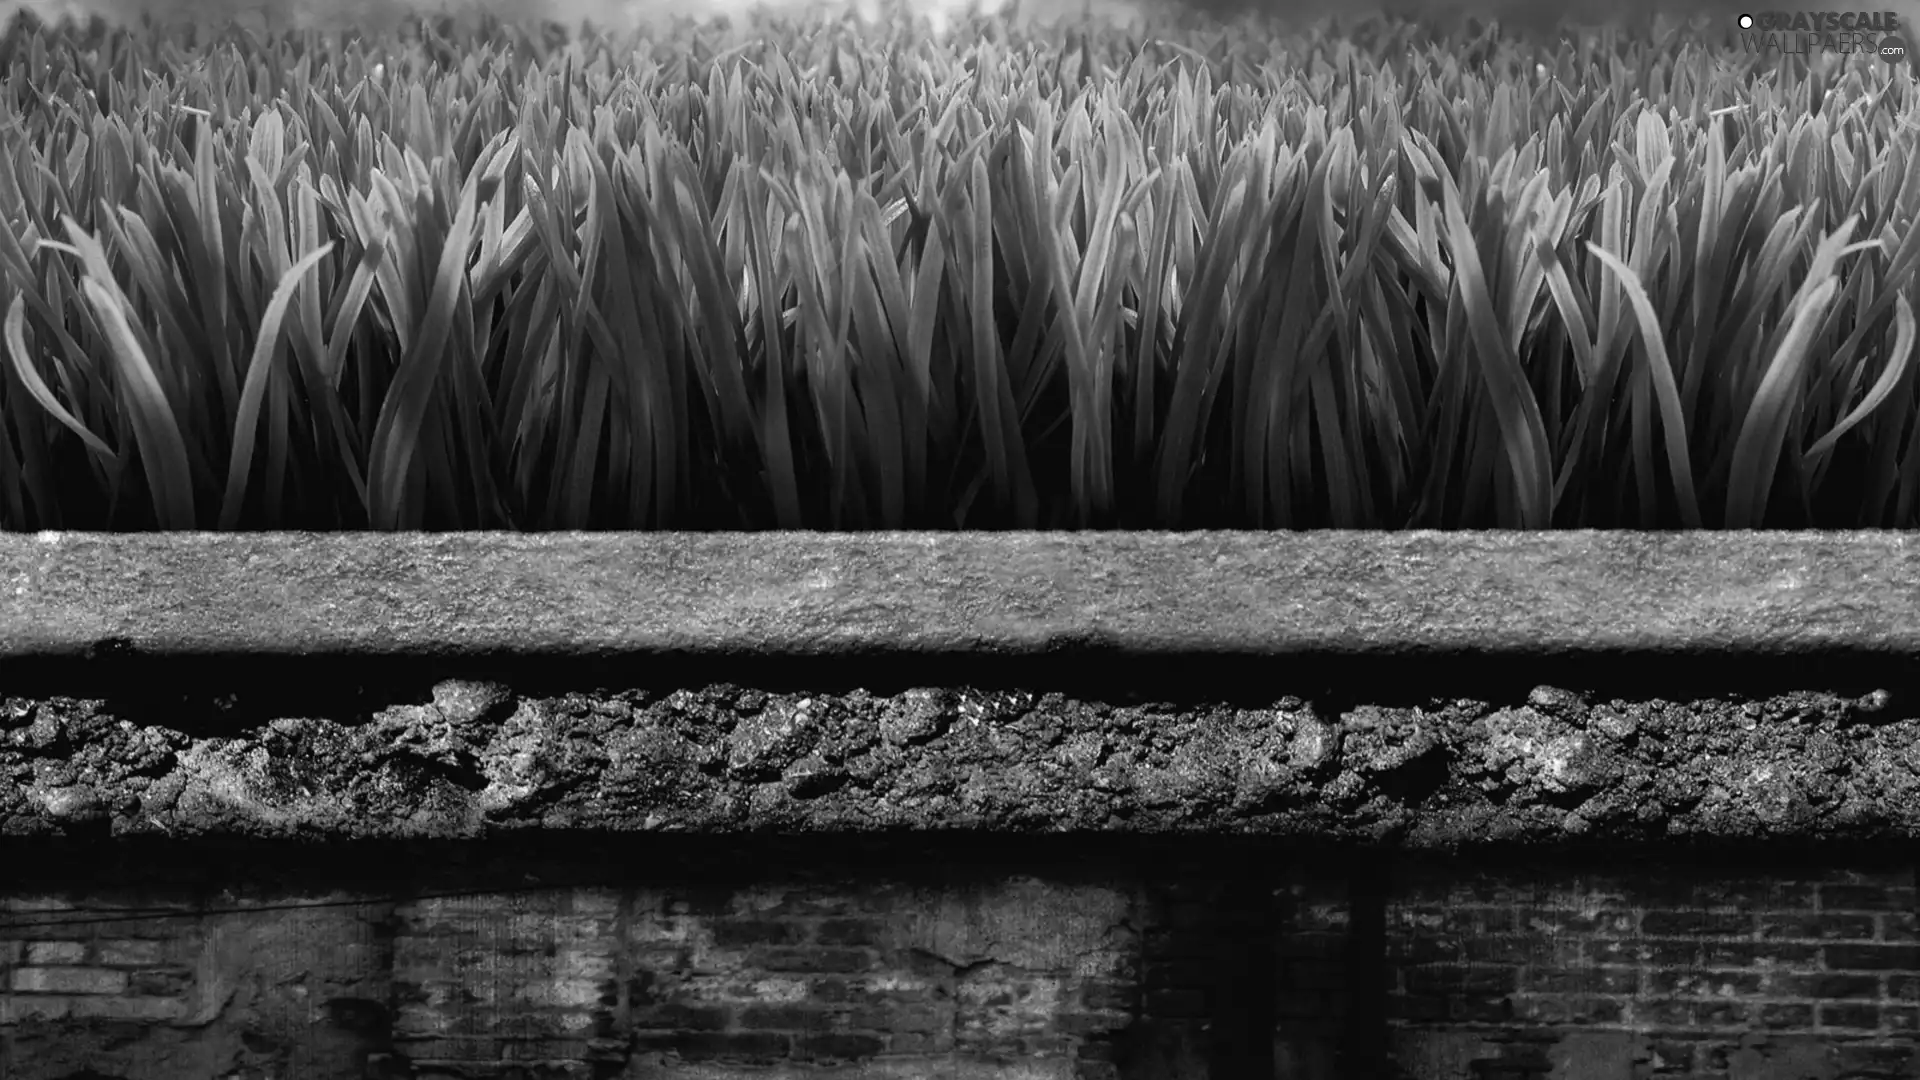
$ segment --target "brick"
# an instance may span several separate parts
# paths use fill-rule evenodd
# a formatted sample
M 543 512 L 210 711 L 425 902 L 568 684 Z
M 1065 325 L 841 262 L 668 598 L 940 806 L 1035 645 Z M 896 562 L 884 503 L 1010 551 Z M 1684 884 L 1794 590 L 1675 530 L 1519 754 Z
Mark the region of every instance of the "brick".
M 847 1016 L 848 1025 L 854 1029 L 895 1032 L 936 1032 L 952 1026 L 954 1010 L 950 1007 L 920 1005 L 889 1008 L 874 1006 L 856 1009 Z M 1059 1017 L 1087 1015 L 1128 1015 L 1109 1011 L 1097 1013 L 1059 1013 Z
M 772 972 L 824 973 L 855 973 L 869 970 L 873 963 L 871 954 L 867 950 L 842 948 L 787 948 L 783 949 L 758 949 L 749 954 L 748 965 Z
M 0 966 L 8 966 L 20 963 L 24 953 L 26 943 L 18 940 L 0 941 Z
M 410 1059 L 473 1062 L 495 1061 L 501 1059 L 503 1044 L 496 1039 L 471 1037 L 436 1038 L 396 1038 L 393 1043 L 396 1049 L 406 1054 Z
M 607 1000 L 610 996 L 617 1000 L 612 987 L 605 980 L 594 978 L 561 978 L 557 979 L 537 979 L 512 986 L 509 996 L 510 1001 L 547 1008 L 572 1009 L 588 1009 L 613 1003 Z
M 1705 871 L 1691 873 L 1674 866 L 1668 873 L 1635 879 L 1627 883 L 1634 897 L 1647 907 L 1687 909 L 1774 910 L 1813 909 L 1814 884 L 1810 881 L 1798 881 L 1766 875 L 1739 876 Z
M 1469 963 L 1529 964 L 1551 955 L 1552 945 L 1537 938 L 1512 936 L 1474 936 L 1463 941 L 1462 954 Z
M 795 1041 L 795 1054 L 804 1058 L 842 1060 L 859 1060 L 876 1056 L 887 1047 L 883 1039 L 875 1035 L 854 1033 L 822 1033 L 805 1036 Z
M 1838 940 L 1873 940 L 1876 916 L 1827 914 L 1813 915 L 1800 914 L 1796 915 L 1761 915 L 1758 923 L 1762 939 Z
M 1881 978 L 1875 975 L 1855 974 L 1785 974 L 1773 974 L 1770 983 L 1770 993 L 1775 996 L 1821 999 L 1878 999 L 1881 995 Z
M 1893 1031 L 1907 1033 L 1920 1033 L 1920 1007 L 1885 1005 L 1881 1007 L 1882 1022 L 1884 1027 Z
M 843 946 L 876 946 L 881 944 L 885 937 L 885 923 L 874 919 L 829 919 L 822 922 L 817 929 L 815 939 L 820 945 Z
M 792 1043 L 788 1035 L 765 1032 L 724 1033 L 702 1032 L 677 1032 L 670 1034 L 638 1036 L 635 1040 L 637 1049 L 673 1053 L 688 1061 L 702 1061 L 728 1059 L 764 1062 L 787 1057 Z
M 1586 967 L 1572 970 L 1529 968 L 1523 983 L 1526 989 L 1537 993 L 1582 994 L 1634 994 L 1640 990 L 1640 971 L 1636 968 L 1614 967 Z
M 583 1060 L 593 1056 L 593 1039 L 583 1038 L 557 1038 L 527 1041 L 519 1040 L 503 1040 L 498 1043 L 500 1057 L 505 1061 L 536 1062 L 570 1059 Z M 618 1044 L 624 1047 L 624 1039 Z
M 0 994 L 0 1025 L 11 1025 L 34 1021 L 48 1022 L 61 1020 L 68 1016 L 72 1000 L 64 997 L 41 997 L 8 995 Z
M 1633 1012 L 1636 1025 L 1670 1028 L 1689 1028 L 1697 1026 L 1695 1015 L 1696 1002 L 1689 999 L 1644 999 L 1635 1002 Z
M 1420 905 L 1389 905 L 1386 914 L 1386 921 L 1390 932 L 1397 929 L 1423 935 L 1441 932 L 1450 924 L 1450 913 L 1447 907 L 1432 908 Z
M 632 1023 L 635 1028 L 698 1031 L 722 1031 L 729 1026 L 731 1019 L 730 1009 L 718 1006 L 695 1006 L 677 1002 L 671 1002 L 635 1009 L 632 1014 Z
M 1662 943 L 1626 940 L 1590 940 L 1583 943 L 1586 962 L 1594 964 L 1636 964 L 1654 962 L 1656 952 L 1665 952 L 1671 956 L 1684 957 L 1677 961 L 1669 960 L 1660 962 L 1692 963 L 1696 947 L 1690 944 L 1679 946 Z
M 487 1062 L 446 1061 L 430 1059 L 418 1059 L 410 1062 L 417 1074 L 435 1076 L 452 1075 L 467 1080 L 593 1080 L 596 1067 L 593 1063 L 576 1061 L 544 1061 L 530 1068 L 525 1062 Z
M 888 1003 L 897 1005 L 926 1003 L 934 1000 L 939 994 L 933 982 L 913 976 L 890 973 L 856 981 L 852 988 L 854 996 L 860 1000 L 877 1003 Z M 1136 985 L 1131 981 L 1103 979 L 1095 981 L 1126 986 Z
M 1017 1053 L 1027 1057 L 1062 1057 L 1072 1049 L 1072 1042 L 1063 1036 L 1055 1034 L 1039 1034 L 1022 1037 L 1016 1041 Z
M 75 1018 L 162 1022 L 180 1019 L 189 1013 L 189 1002 L 176 998 L 133 996 L 105 996 L 101 997 L 78 997 L 71 999 L 69 1015 Z
M 1630 911 L 1599 911 L 1590 913 L 1581 911 L 1538 909 L 1527 912 L 1523 921 L 1526 926 L 1538 933 L 1550 936 L 1569 934 L 1618 937 L 1633 934 L 1636 915 Z
M 1916 1058 L 1916 1047 L 1912 1044 L 1903 1042 L 1891 1045 L 1852 1041 L 1840 1043 L 1834 1047 L 1833 1055 L 1838 1072 L 1843 1076 L 1861 1072 L 1870 1073 L 1911 1074 Z
M 1054 1015 L 1053 1022 L 1059 1032 L 1074 1037 L 1100 1037 L 1128 1028 L 1132 1019 L 1127 1013 L 1113 1012 L 1087 1013 L 1074 1012 L 1062 1012 Z
M 950 1048 L 950 1044 L 945 1046 L 932 1033 L 906 1033 L 894 1032 L 886 1037 L 888 1053 L 897 1055 L 938 1053 Z
M 1889 975 L 1886 986 L 1886 996 L 1893 1000 L 1903 1000 L 1920 1001 L 1920 975 L 1910 974 Z
M 1819 888 L 1820 911 L 1852 911 L 1885 912 L 1912 911 L 1916 905 L 1915 890 L 1910 886 L 1822 884 Z
M 1626 1019 L 1626 1002 L 1614 997 L 1568 997 L 1567 1002 L 1567 1020 L 1573 1024 L 1619 1024 Z
M 193 971 L 183 968 L 160 968 L 130 972 L 128 989 L 131 994 L 162 997 L 183 994 L 193 983 Z
M 1507 1023 L 1515 1018 L 1514 1000 L 1511 996 L 1485 997 L 1461 995 L 1447 995 L 1447 1019 L 1462 1023 Z
M 743 948 L 760 945 L 794 945 L 804 943 L 807 938 L 806 927 L 798 922 L 762 920 L 729 920 L 717 920 L 711 928 L 714 943 L 721 948 Z
M 78 941 L 34 941 L 26 945 L 24 963 L 32 965 L 77 965 L 83 963 L 87 949 L 86 943 Z
M 1518 915 L 1512 908 L 1488 908 L 1478 910 L 1477 929 L 1485 933 L 1511 933 L 1520 929 Z
M 1814 1007 L 1808 1004 L 1771 1002 L 1761 1004 L 1759 1012 L 1759 1021 L 1762 1026 L 1771 1029 L 1804 1029 L 1813 1027 L 1815 1012 Z
M 1518 990 L 1518 969 L 1513 967 L 1491 967 L 1438 966 L 1434 967 L 1411 967 L 1404 970 L 1405 985 L 1411 994 L 1455 993 L 1479 995 L 1510 994 Z
M 1737 912 L 1676 911 L 1648 911 L 1642 916 L 1641 933 L 1649 937 L 1672 936 L 1740 936 L 1753 934 L 1755 922 L 1754 915 Z
M 1694 1022 L 1700 1026 L 1719 1027 L 1747 1024 L 1752 1011 L 1752 1005 L 1744 1001 L 1707 999 L 1694 1002 Z
M 1349 906 L 1345 903 L 1304 905 L 1296 909 L 1295 924 L 1297 928 L 1305 930 L 1347 930 L 1350 918 Z
M 1920 969 L 1920 944 L 1866 944 L 1862 945 L 1828 945 L 1823 950 L 1826 967 L 1831 970 L 1895 970 L 1908 971 Z
M 1595 955 L 1597 959 L 1631 963 L 1634 959 L 1659 967 L 1735 968 L 1776 966 L 1813 968 L 1817 966 L 1821 946 L 1781 942 L 1697 941 L 1693 942 L 1650 942 L 1620 957 Z M 1590 947 L 1606 943 L 1588 942 Z
M 1700 997 L 1726 997 L 1755 995 L 1760 992 L 1765 979 L 1761 973 L 1732 971 L 1672 970 L 1648 971 L 1648 993 L 1655 994 Z
M 1079 1001 L 1082 1007 L 1091 1010 L 1130 1010 L 1136 1007 L 1140 1000 L 1140 987 L 1129 981 L 1102 979 L 1087 979 L 1081 985 Z
M 1465 960 L 1464 947 L 1461 940 L 1437 935 L 1424 936 L 1403 936 L 1391 937 L 1386 941 L 1385 957 L 1390 964 L 1436 964 L 1459 963 Z
M 501 1039 L 532 1040 L 590 1036 L 596 1026 L 594 1015 L 587 1013 L 559 1013 L 536 1010 L 522 1012 L 482 1009 L 464 1009 L 446 1018 L 444 1025 L 433 1029 L 396 1026 L 396 1031 L 425 1035 L 431 1034 L 485 1036 Z
M 757 1005 L 744 1008 L 739 1015 L 740 1027 L 752 1030 L 786 1030 L 811 1031 L 827 1028 L 834 1016 L 844 1014 L 845 1008 L 807 1004 Z
M 436 1008 L 411 1002 L 400 1004 L 394 1014 L 394 1038 L 453 1034 L 453 1019 Z
M 1819 1009 L 1819 1022 L 1822 1028 L 1844 1028 L 1877 1029 L 1880 1025 L 1880 1006 L 1868 1003 L 1822 1005 Z
M 1697 1044 L 1692 1042 L 1662 1039 L 1649 1041 L 1649 1063 L 1655 1070 L 1692 1070 L 1699 1052 Z
M 122 971 L 77 967 L 20 967 L 13 970 L 11 978 L 12 988 L 15 992 L 69 994 L 124 994 L 128 987 L 128 974 Z
M 1515 1017 L 1542 1023 L 1565 1024 L 1612 1024 L 1621 1022 L 1625 1014 L 1625 1003 L 1621 999 L 1586 995 L 1523 995 L 1512 998 Z
M 163 941 L 145 940 L 117 939 L 100 942 L 97 947 L 97 962 L 104 965 L 135 967 L 154 967 L 161 964 L 164 957 L 165 945 Z

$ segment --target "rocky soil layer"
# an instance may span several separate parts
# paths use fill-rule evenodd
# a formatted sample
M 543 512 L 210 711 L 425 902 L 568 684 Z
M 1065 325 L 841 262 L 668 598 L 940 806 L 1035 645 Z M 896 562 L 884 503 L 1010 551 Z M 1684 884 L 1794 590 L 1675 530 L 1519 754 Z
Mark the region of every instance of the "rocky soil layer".
M 1108 703 L 1040 693 L 919 688 L 894 695 L 769 693 L 722 684 L 687 690 L 524 696 L 498 684 L 449 680 L 433 688 L 430 703 L 387 707 L 360 724 L 287 715 L 234 737 L 201 738 L 116 715 L 106 701 L 8 697 L 0 708 L 0 835 L 355 839 L 473 838 L 526 829 L 719 833 L 923 830 L 1241 834 L 1442 849 L 1475 843 L 1719 839 L 1861 840 L 1920 837 L 1920 720 L 1900 717 L 1883 690 L 1857 698 L 1810 691 L 1747 700 L 1603 701 L 1544 686 L 1515 701 L 1435 700 L 1422 707 L 1324 706 L 1289 696 L 1261 709 Z

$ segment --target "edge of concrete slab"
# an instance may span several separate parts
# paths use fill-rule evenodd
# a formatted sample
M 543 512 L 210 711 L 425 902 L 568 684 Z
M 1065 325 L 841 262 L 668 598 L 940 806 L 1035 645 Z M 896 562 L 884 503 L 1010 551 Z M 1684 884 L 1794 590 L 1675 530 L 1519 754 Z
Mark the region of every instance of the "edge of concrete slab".
M 1901 532 L 1322 532 L 1294 533 L 297 533 L 0 533 L 0 659 L 85 656 L 107 644 L 146 655 L 590 655 L 711 653 L 816 656 L 883 654 L 1023 654 L 1086 646 L 1140 653 L 1260 655 L 1478 652 L 1535 655 L 1617 650 L 1694 651 L 1767 656 L 1837 649 L 1920 657 L 1920 543 Z

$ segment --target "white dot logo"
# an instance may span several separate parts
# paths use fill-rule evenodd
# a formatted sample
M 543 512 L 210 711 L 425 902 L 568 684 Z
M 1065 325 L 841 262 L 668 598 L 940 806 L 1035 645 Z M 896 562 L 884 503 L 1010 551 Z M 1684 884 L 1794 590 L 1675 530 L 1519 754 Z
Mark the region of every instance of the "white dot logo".
M 1738 24 L 1741 29 L 1751 29 L 1755 21 L 1752 15 L 1744 13 L 1738 16 Z

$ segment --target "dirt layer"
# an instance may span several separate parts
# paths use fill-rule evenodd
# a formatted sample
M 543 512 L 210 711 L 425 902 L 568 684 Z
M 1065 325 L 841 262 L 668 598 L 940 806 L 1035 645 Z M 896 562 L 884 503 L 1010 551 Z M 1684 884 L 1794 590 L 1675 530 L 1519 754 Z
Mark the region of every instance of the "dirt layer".
M 1511 700 L 1433 699 L 1425 704 L 1384 706 L 1280 696 L 1268 705 L 1116 702 L 1017 690 L 922 687 L 890 694 L 773 692 L 731 685 L 534 696 L 497 683 L 443 680 L 420 700 L 345 719 L 284 715 L 217 737 L 126 716 L 104 699 L 5 697 L 0 705 L 0 835 L 17 838 L 136 836 L 215 839 L 412 840 L 496 837 L 525 830 L 685 833 L 957 831 L 1239 835 L 1443 850 L 1479 844 L 1717 840 L 1863 841 L 1920 837 L 1920 724 L 1878 690 L 1857 697 L 1809 690 L 1752 698 L 1612 700 L 1544 685 Z

